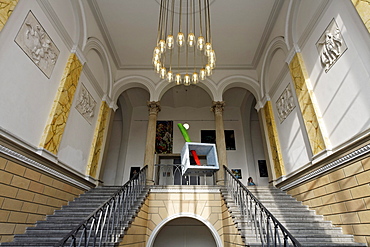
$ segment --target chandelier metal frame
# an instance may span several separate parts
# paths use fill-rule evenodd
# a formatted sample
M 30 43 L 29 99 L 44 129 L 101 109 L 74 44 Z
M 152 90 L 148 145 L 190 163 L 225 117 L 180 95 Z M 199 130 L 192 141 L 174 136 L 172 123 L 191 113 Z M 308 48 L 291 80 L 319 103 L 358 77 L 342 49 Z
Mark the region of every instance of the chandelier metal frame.
M 152 62 L 155 70 L 159 75 L 161 79 L 165 79 L 169 82 L 175 81 L 177 85 L 183 84 L 188 87 L 191 84 L 195 84 L 206 79 L 207 77 L 212 75 L 212 71 L 215 67 L 216 59 L 216 55 L 212 45 L 210 18 L 210 5 L 209 0 L 161 0 L 158 25 L 157 42 L 154 49 Z

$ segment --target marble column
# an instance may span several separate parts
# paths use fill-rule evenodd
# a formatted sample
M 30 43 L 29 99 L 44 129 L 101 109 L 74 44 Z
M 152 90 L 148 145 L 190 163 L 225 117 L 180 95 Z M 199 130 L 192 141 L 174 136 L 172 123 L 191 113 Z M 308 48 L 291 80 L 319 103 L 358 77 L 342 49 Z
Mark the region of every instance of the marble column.
M 97 123 L 95 128 L 93 140 L 91 145 L 89 158 L 87 166 L 87 170 L 86 174 L 96 180 L 98 180 L 103 157 L 104 149 L 106 141 L 107 131 L 108 126 L 110 117 L 112 115 L 112 111 L 106 102 L 102 100 L 99 112 Z
M 154 162 L 155 148 L 156 128 L 157 116 L 160 111 L 161 110 L 159 101 L 155 102 L 156 101 L 150 101 L 152 102 L 147 102 L 147 104 L 149 112 L 149 118 L 147 132 L 146 144 L 144 160 L 144 166 L 148 164 L 147 175 L 147 185 L 154 185 Z
M 0 0 L 0 31 L 2 30 L 13 11 L 19 0 Z
M 271 157 L 273 162 L 273 168 L 275 175 L 275 179 L 277 179 L 285 175 L 285 168 L 282 156 L 280 144 L 276 125 L 271 103 L 270 101 L 267 101 L 263 109 L 265 120 L 268 136 L 268 141 L 269 139 Z
M 58 150 L 64 131 L 70 111 L 77 86 L 82 70 L 83 65 L 78 58 L 74 52 L 69 57 L 62 78 L 48 119 L 39 146 L 52 153 L 57 154 Z
M 368 31 L 370 32 L 370 4 L 369 0 L 352 0 L 352 2 L 361 18 L 365 25 Z
M 224 130 L 223 115 L 223 114 L 225 103 L 224 101 L 213 101 L 213 105 L 212 105 L 211 109 L 214 113 L 215 117 L 216 137 L 216 144 L 218 160 L 220 168 L 216 175 L 217 176 L 216 181 L 217 184 L 222 185 L 224 184 L 224 171 L 222 167 L 225 165 L 227 168 L 227 162 L 226 147 Z
M 326 149 L 330 149 L 330 142 L 328 137 L 324 135 L 325 131 L 325 126 L 322 119 L 321 115 L 309 78 L 301 53 L 296 53 L 290 62 L 289 66 L 290 72 L 295 88 L 298 101 L 306 129 L 313 155 L 317 155 L 318 154 Z

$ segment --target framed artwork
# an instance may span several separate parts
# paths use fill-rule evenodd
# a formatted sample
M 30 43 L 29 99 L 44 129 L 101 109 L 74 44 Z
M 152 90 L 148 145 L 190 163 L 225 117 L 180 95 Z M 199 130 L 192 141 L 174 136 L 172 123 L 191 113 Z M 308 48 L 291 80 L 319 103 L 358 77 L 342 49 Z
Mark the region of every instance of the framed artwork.
M 234 130 L 224 130 L 226 149 L 227 150 L 236 150 L 235 139 Z M 214 130 L 201 130 L 201 142 L 204 143 L 216 143 L 216 131 Z
M 173 149 L 173 121 L 157 121 L 156 130 L 156 153 L 159 154 L 171 154 Z
M 259 169 L 260 177 L 268 177 L 268 172 L 266 162 L 266 160 L 258 160 L 258 165 Z
M 241 169 L 231 169 L 232 174 L 238 179 L 242 179 L 242 174 Z

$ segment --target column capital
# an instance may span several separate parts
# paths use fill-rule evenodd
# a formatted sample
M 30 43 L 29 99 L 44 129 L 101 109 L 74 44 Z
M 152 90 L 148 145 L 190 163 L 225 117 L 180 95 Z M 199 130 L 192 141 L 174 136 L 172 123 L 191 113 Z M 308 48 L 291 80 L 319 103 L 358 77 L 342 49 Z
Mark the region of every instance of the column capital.
M 213 101 L 212 104 L 211 111 L 212 111 L 216 114 L 222 114 L 222 113 L 224 110 L 225 102 L 223 101 Z
M 160 103 L 159 101 L 147 101 L 148 111 L 149 109 L 149 115 L 153 115 L 153 114 L 157 115 L 161 110 Z

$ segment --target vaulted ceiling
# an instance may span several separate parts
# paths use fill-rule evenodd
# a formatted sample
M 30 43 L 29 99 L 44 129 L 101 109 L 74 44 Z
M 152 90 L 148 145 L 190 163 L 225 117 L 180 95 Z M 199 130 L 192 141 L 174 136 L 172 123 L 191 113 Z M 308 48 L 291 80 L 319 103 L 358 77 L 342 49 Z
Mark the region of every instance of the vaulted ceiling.
M 267 44 L 267 40 L 283 4 L 284 0 L 210 0 L 211 6 L 211 25 L 213 45 L 217 55 L 217 70 L 232 69 L 255 69 Z M 118 69 L 123 70 L 152 69 L 152 51 L 156 44 L 160 0 L 90 0 L 89 5 L 107 44 L 110 52 Z M 178 97 L 180 91 L 186 90 L 174 87 L 167 92 L 161 103 L 174 107 L 185 104 Z M 205 92 L 201 90 L 192 89 L 198 96 L 197 102 L 197 106 L 209 105 L 209 98 Z M 239 104 L 243 99 L 236 99 L 237 95 L 244 98 L 246 94 L 235 95 L 235 90 L 229 98 L 231 104 Z M 136 96 L 132 94 L 132 105 L 141 104 L 135 102 Z M 202 104 L 201 99 L 206 100 Z

